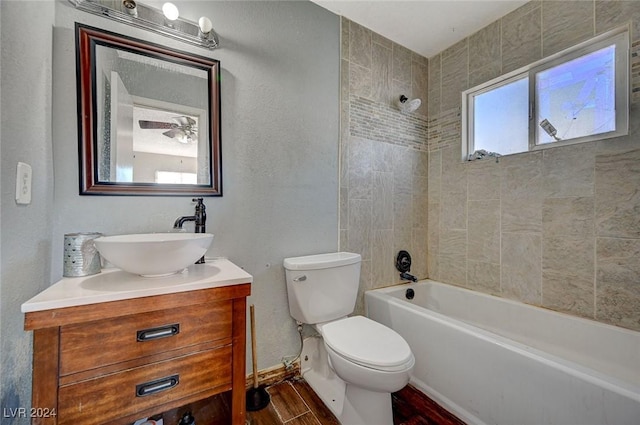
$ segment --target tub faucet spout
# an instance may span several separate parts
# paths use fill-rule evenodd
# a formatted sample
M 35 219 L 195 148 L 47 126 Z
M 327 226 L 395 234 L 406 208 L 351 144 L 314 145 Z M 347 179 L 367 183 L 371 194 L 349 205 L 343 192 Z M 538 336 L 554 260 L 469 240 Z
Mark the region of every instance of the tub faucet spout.
M 401 272 L 400 275 L 401 279 L 406 280 L 410 280 L 414 282 L 416 282 L 419 280 L 414 276 L 412 275 L 407 272 Z

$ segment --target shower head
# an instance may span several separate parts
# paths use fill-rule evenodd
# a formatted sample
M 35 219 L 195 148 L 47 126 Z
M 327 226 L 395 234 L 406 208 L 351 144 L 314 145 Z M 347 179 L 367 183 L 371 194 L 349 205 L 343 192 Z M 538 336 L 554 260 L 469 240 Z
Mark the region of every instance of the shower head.
M 405 95 L 401 95 L 399 99 L 399 104 L 398 102 L 399 109 L 403 112 L 408 113 L 416 111 L 421 105 L 421 101 L 419 98 L 413 99 L 408 99 Z

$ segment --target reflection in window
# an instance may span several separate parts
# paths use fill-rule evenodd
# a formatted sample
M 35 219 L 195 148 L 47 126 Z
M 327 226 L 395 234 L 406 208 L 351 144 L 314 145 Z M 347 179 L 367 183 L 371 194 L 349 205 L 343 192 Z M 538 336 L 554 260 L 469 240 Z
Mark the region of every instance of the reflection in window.
M 603 133 L 615 130 L 615 44 L 593 53 L 578 58 L 538 73 L 536 77 L 536 93 L 538 97 L 537 122 L 540 123 L 546 119 L 557 131 L 555 137 L 544 131 L 538 131 L 537 144 L 548 143 Z

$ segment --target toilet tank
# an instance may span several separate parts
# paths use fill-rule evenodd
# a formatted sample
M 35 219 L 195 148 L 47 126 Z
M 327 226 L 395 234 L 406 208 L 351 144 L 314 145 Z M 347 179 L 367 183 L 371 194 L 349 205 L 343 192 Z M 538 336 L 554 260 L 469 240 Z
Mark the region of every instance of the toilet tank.
M 291 316 L 298 321 L 308 324 L 322 323 L 343 317 L 353 312 L 358 292 L 361 261 L 361 256 L 355 253 L 343 252 L 337 252 L 299 257 L 288 258 L 284 260 L 289 307 Z

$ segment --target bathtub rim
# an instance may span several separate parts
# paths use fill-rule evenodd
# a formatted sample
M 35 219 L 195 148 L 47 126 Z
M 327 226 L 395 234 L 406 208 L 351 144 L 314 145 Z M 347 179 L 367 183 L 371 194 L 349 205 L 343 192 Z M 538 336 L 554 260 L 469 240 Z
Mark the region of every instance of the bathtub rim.
M 412 303 L 404 299 L 388 294 L 392 292 L 403 292 L 407 289 L 430 283 L 438 285 L 447 285 L 462 291 L 471 292 L 475 295 L 499 299 L 499 301 L 503 301 L 532 308 L 541 308 L 547 312 L 560 315 L 571 319 L 588 321 L 593 324 L 627 332 L 637 333 L 637 332 L 588 319 L 574 316 L 504 298 L 498 297 L 469 289 L 428 279 L 424 279 L 413 283 L 407 283 L 365 291 L 365 309 L 368 317 L 367 295 L 387 301 L 399 307 L 414 311 L 446 326 L 450 326 L 460 332 L 480 338 L 488 342 L 497 343 L 502 347 L 561 371 L 581 378 L 592 384 L 599 386 L 640 403 L 640 386 L 617 378 L 571 360 L 566 359 L 542 350 L 508 338 L 480 327 Z

